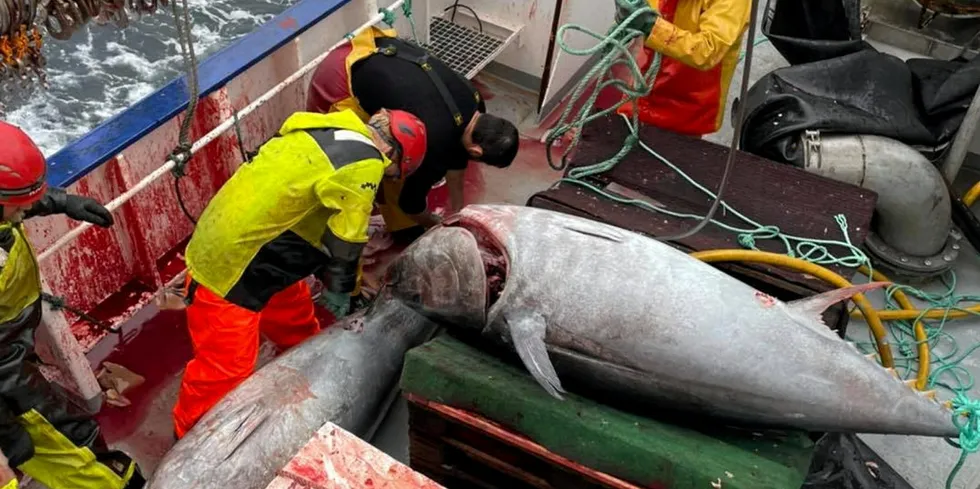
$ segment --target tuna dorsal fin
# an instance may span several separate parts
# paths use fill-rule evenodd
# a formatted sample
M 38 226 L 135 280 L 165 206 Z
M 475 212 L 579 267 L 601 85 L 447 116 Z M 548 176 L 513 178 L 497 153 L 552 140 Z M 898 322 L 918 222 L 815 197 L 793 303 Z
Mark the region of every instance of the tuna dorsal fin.
M 822 319 L 822 313 L 836 303 L 849 299 L 857 294 L 889 286 L 891 282 L 873 282 L 834 290 L 786 303 L 788 309 L 792 315 L 804 320 L 807 326 L 815 326 L 814 329 L 821 333 L 825 333 L 834 338 L 840 339 L 828 329 Z

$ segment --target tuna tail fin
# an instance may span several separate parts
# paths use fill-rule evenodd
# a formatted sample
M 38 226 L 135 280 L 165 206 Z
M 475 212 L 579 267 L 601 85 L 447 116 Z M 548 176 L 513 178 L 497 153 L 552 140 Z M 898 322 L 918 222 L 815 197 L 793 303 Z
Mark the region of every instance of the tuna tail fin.
M 836 303 L 849 299 L 857 294 L 889 286 L 891 282 L 873 282 L 864 284 L 833 290 L 786 303 L 789 312 L 795 317 L 802 320 L 806 326 L 820 326 L 812 328 L 823 334 L 838 339 L 825 324 L 822 318 L 822 313 Z

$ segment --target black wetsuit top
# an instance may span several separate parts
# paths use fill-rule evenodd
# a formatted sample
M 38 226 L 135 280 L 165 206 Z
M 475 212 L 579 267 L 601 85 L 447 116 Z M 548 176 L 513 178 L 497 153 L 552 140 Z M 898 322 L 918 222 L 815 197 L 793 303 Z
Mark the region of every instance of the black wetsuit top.
M 470 157 L 461 142 L 462 134 L 475 112 L 486 112 L 485 103 L 474 95 L 478 93 L 471 83 L 437 58 L 430 56 L 428 60 L 434 71 L 444 83 L 462 116 L 462 125 L 455 124 L 452 113 L 428 74 L 418 64 L 396 57 L 377 53 L 357 62 L 352 68 L 352 89 L 361 107 L 370 114 L 382 108 L 407 111 L 415 115 L 426 125 L 428 141 L 426 155 L 421 166 L 407 178 L 397 205 L 407 214 L 417 214 L 426 211 L 426 198 L 431 187 L 444 177 L 448 170 L 464 170 L 467 166 Z M 379 48 L 393 47 L 401 53 L 408 53 L 417 58 L 426 53 L 421 49 L 400 39 L 380 38 L 376 41 Z

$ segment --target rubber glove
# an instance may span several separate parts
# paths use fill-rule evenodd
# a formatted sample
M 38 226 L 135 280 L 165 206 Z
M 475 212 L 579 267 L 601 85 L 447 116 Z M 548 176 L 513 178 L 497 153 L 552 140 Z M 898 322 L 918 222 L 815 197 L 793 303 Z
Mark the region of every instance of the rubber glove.
M 114 222 L 112 214 L 103 206 L 92 198 L 68 194 L 64 189 L 51 187 L 39 201 L 26 213 L 25 217 L 43 216 L 62 213 L 73 219 L 88 222 L 103 227 L 110 227 Z
M 350 310 L 351 296 L 347 293 L 339 293 L 324 291 L 320 297 L 320 304 L 331 312 L 337 320 L 341 319 L 347 316 Z
M 615 0 L 616 6 L 616 11 L 615 21 L 618 26 L 635 11 L 641 8 L 650 7 L 646 0 Z M 630 28 L 638 30 L 644 33 L 648 38 L 659 15 L 655 8 L 652 12 L 646 12 L 635 17 L 629 25 Z

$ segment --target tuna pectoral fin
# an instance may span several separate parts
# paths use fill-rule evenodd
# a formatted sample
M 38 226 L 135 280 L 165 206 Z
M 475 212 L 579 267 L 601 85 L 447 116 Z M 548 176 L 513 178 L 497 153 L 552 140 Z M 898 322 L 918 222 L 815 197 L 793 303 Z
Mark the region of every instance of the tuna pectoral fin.
M 850 287 L 837 289 L 805 298 L 789 302 L 786 304 L 791 313 L 796 317 L 805 320 L 805 324 L 810 325 L 815 324 L 825 326 L 818 329 L 818 332 L 825 333 L 837 339 L 823 323 L 822 314 L 826 309 L 839 302 L 849 299 L 857 294 L 889 286 L 890 282 L 870 282 L 872 283 L 858 285 Z
M 536 313 L 522 313 L 518 314 L 504 314 L 504 320 L 508 326 L 514 347 L 528 371 L 541 386 L 551 395 L 560 400 L 564 398 L 559 394 L 565 392 L 562 386 L 548 355 L 545 344 L 546 324 L 543 317 Z

